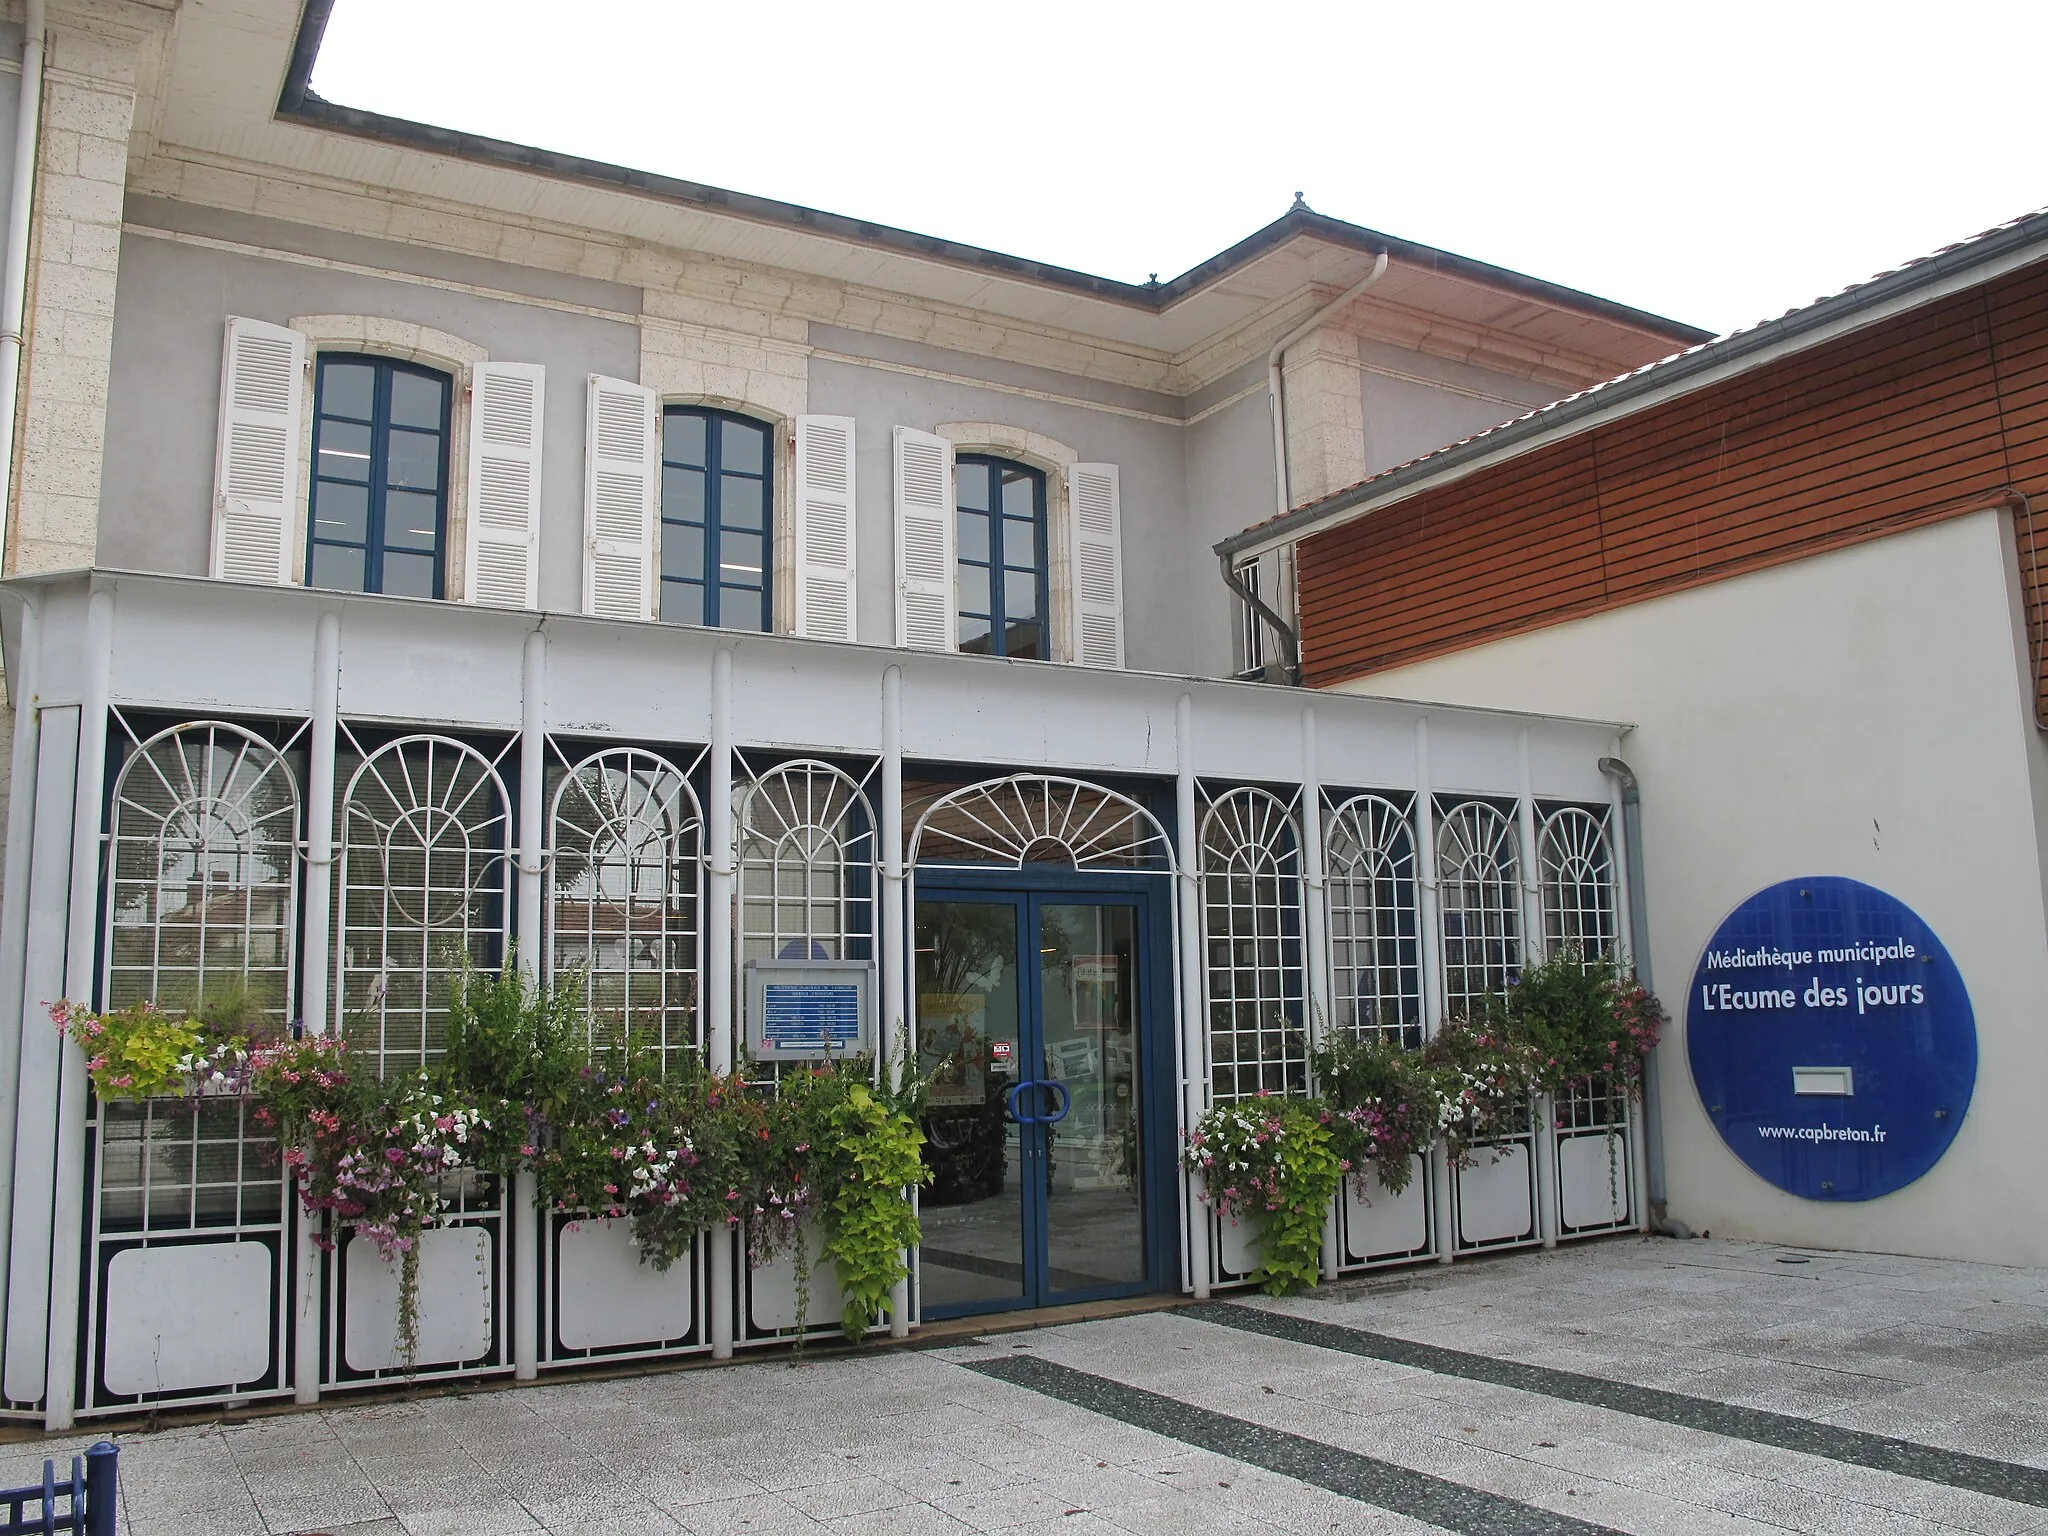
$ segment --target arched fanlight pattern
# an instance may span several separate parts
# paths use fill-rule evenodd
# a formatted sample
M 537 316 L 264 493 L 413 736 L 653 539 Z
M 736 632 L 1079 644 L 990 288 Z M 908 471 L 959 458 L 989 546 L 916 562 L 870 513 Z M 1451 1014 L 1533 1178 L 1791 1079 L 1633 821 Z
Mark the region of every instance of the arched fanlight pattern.
M 1406 813 L 1383 795 L 1363 794 L 1344 799 L 1329 816 L 1324 836 L 1332 968 L 1334 1026 L 1361 1036 L 1375 1035 L 1414 1047 L 1421 1044 L 1423 1021 L 1414 833 Z
M 114 790 L 110 834 L 112 849 L 105 990 L 107 1007 L 118 1009 L 145 1000 L 182 1010 L 229 989 L 242 992 L 280 1024 L 289 1014 L 295 925 L 299 791 L 286 759 L 274 746 L 238 725 L 202 720 L 173 727 L 143 742 L 123 764 Z
M 1607 816 L 1574 805 L 1551 810 L 1542 821 L 1539 837 L 1541 894 L 1546 948 L 1552 951 L 1569 944 L 1590 964 L 1614 955 L 1618 942 L 1613 855 L 1607 834 Z
M 1154 816 L 1134 799 L 1083 781 L 1057 776 L 1021 774 L 955 789 L 932 803 L 919 818 L 912 837 L 911 859 L 923 865 L 1023 868 L 1028 865 L 1063 865 L 1081 872 L 1171 872 L 1171 844 Z
M 486 969 L 502 962 L 510 872 L 505 788 L 494 765 L 472 746 L 446 738 L 418 734 L 392 741 L 365 756 L 349 779 L 343 802 L 339 881 L 341 893 L 336 995 L 337 1023 L 356 1055 L 374 1060 L 382 1073 L 418 1068 L 445 1049 L 449 983 L 465 964 Z
M 169 728 L 138 744 L 121 768 L 112 796 L 104 1005 L 113 1010 L 152 1000 L 175 1012 L 202 1006 L 257 1007 L 280 1027 L 290 1015 L 295 939 L 300 796 L 290 765 L 275 746 L 241 727 L 218 721 L 196 721 Z M 176 1110 L 155 1101 L 108 1101 L 97 1106 L 95 1238 L 120 1243 L 199 1228 L 274 1232 L 282 1218 L 283 1187 L 267 1133 L 252 1123 L 244 1099 L 196 1099 Z
M 1213 1099 L 1224 1102 L 1258 1093 L 1300 1091 L 1306 1086 L 1306 1037 L 1303 1028 L 1302 889 L 1299 841 L 1290 807 L 1267 790 L 1247 787 L 1227 791 L 1208 806 L 1201 825 L 1201 887 Z
M 1436 849 L 1446 1017 L 1458 1017 L 1488 995 L 1503 993 L 1522 961 L 1521 881 L 1515 822 L 1511 814 L 1484 800 L 1468 800 L 1439 804 Z
M 638 748 L 618 748 L 593 753 L 571 768 L 556 787 L 552 800 L 548 953 L 553 980 L 577 987 L 594 1029 L 622 1039 L 628 1030 L 657 1049 L 665 1068 L 672 1053 L 700 1047 L 699 978 L 701 813 L 685 774 L 664 757 Z
M 876 822 L 869 800 L 859 784 L 842 769 L 821 761 L 801 758 L 767 769 L 741 787 L 738 808 L 741 961 L 776 959 L 866 959 L 872 956 Z

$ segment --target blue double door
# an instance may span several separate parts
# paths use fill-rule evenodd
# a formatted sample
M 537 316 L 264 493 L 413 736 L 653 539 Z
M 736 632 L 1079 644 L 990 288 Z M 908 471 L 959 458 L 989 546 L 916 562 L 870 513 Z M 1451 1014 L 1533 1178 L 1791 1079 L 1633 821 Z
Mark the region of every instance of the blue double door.
M 920 1297 L 927 1318 L 1032 1307 L 1166 1288 L 1174 1272 L 1173 1233 L 1159 1215 L 1172 1207 L 1173 1135 L 1170 977 L 1152 974 L 1167 954 L 1152 893 L 1144 889 L 927 889 L 921 881 L 913 933 L 920 1059 L 934 1077 L 924 1126 L 929 1180 L 921 1197 Z

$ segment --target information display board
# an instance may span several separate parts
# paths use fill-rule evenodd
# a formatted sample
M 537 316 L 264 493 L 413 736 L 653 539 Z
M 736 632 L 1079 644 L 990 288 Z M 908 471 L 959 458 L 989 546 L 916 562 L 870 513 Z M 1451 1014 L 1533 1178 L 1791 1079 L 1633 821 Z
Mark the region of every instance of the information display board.
M 746 1039 L 749 1058 L 761 1062 L 822 1060 L 874 1053 L 873 965 L 865 962 L 775 960 L 751 962 L 746 966 Z
M 1947 1151 L 1969 1106 L 1978 1065 L 1974 1014 L 1961 975 L 1940 939 L 1912 910 L 1882 890 L 1845 877 L 1817 876 L 1783 882 L 1756 893 L 1729 915 L 1707 945 L 1693 976 L 1685 1013 L 1689 1064 L 1704 1107 L 1725 1142 L 1747 1166 L 1781 1190 L 1815 1201 L 1861 1201 L 1893 1193 L 1923 1176 Z

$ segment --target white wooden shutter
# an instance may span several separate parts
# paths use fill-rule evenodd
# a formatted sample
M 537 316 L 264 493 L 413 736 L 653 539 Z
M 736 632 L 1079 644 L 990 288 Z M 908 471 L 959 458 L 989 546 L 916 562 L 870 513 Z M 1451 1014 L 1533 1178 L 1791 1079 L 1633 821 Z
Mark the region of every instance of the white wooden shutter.
M 1121 668 L 1124 664 L 1124 628 L 1120 538 L 1120 491 L 1118 466 L 1111 464 L 1076 464 L 1069 470 L 1074 587 L 1073 658 L 1087 666 Z
M 211 570 L 215 577 L 272 584 L 291 582 L 291 535 L 298 498 L 297 471 L 305 399 L 306 337 L 290 329 L 240 317 L 229 317 L 226 327 L 214 501 Z
M 795 633 L 813 638 L 850 641 L 856 638 L 855 573 L 854 422 L 852 418 L 806 414 L 797 418 L 794 491 Z
M 899 426 L 894 429 L 895 550 L 897 585 L 897 643 L 903 647 L 930 650 L 954 650 L 958 626 L 955 575 L 955 516 L 952 444 L 941 437 Z
M 518 608 L 538 608 L 538 532 L 541 482 L 544 369 L 538 365 L 484 362 L 472 369 L 465 594 L 470 602 Z
M 655 597 L 654 542 L 660 471 L 658 400 L 654 391 L 631 382 L 591 374 L 589 381 L 586 457 L 584 612 L 623 620 L 652 618 Z

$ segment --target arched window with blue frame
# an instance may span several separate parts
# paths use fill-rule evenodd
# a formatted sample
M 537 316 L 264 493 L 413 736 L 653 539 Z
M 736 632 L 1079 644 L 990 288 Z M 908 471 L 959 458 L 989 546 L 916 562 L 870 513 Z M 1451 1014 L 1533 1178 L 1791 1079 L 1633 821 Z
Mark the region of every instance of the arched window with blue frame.
M 997 458 L 962 454 L 956 460 L 958 638 L 960 651 L 1023 658 L 1048 659 L 1048 565 L 1045 475 L 1026 466 Z
M 659 617 L 665 621 L 753 631 L 771 629 L 772 574 L 773 432 L 767 423 L 709 407 L 670 406 L 664 411 L 660 546 L 661 579 Z
M 326 354 L 319 358 L 316 377 L 311 503 L 308 528 L 306 580 L 309 587 L 436 599 L 445 595 L 445 554 L 452 382 L 448 374 L 414 364 L 368 355 Z

